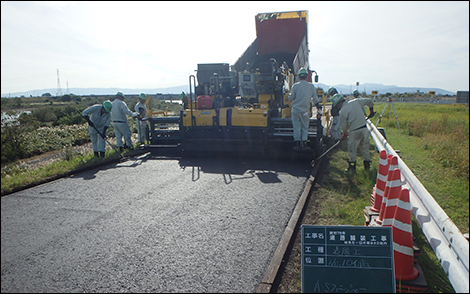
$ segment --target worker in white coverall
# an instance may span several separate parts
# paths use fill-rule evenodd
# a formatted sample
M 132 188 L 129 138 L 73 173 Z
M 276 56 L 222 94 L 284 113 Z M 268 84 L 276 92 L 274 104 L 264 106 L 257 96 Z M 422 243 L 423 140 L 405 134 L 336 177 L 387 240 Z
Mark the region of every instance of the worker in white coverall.
M 317 108 L 317 119 L 320 119 L 322 114 L 322 108 L 319 102 L 316 89 L 314 85 L 306 80 L 308 75 L 307 69 L 301 68 L 298 73 L 300 81 L 294 84 L 291 89 L 288 99 L 292 102 L 292 115 L 293 135 L 295 143 L 294 150 L 297 151 L 308 151 L 312 149 L 307 146 L 308 132 L 309 121 L 310 119 L 309 110 L 313 98 L 313 102 Z
M 139 113 L 139 115 L 136 122 L 138 133 L 138 140 L 141 144 L 145 144 L 148 141 L 147 134 L 148 120 L 141 120 L 144 118 L 148 118 L 147 111 L 146 102 L 147 96 L 144 92 L 139 95 L 139 101 L 135 106 L 135 111 Z
M 336 92 L 331 99 L 332 105 L 332 107 L 330 111 L 333 118 L 333 121 L 331 126 L 330 133 L 332 137 L 335 141 L 341 140 L 342 134 L 341 135 L 340 122 L 340 111 L 344 102 L 346 101 L 344 97 Z
M 127 115 L 134 117 L 136 117 L 140 114 L 137 112 L 132 112 L 124 101 L 124 94 L 121 92 L 117 92 L 116 98 L 112 103 L 111 119 L 113 123 L 118 148 L 120 152 L 124 152 L 124 148 L 128 149 L 133 150 L 133 144 L 131 138 L 132 133 L 128 124 L 127 119 Z M 123 146 L 122 137 L 124 137 L 125 143 Z
M 110 113 L 113 106 L 109 100 L 103 102 L 103 104 L 96 104 L 85 109 L 82 113 L 82 115 L 89 124 L 89 133 L 92 144 L 92 147 L 95 157 L 105 158 L 105 142 L 106 132 L 110 125 L 111 117 Z
M 371 99 L 365 98 L 357 98 L 343 103 L 340 113 L 340 124 L 343 134 L 343 139 L 348 138 L 348 144 L 349 166 L 345 171 L 349 171 L 356 172 L 356 153 L 358 148 L 359 148 L 364 159 L 364 168 L 369 171 L 370 167 L 371 159 L 369 148 L 369 132 L 366 126 L 366 119 L 372 118 L 375 114 L 373 110 L 374 103 Z M 369 106 L 370 112 L 367 118 L 364 115 L 364 106 Z

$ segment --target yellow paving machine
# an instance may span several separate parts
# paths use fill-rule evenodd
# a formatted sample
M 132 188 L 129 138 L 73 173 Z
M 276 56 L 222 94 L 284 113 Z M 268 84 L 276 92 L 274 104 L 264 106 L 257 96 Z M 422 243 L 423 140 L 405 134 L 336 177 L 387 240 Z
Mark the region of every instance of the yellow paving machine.
M 257 37 L 233 65 L 226 63 L 212 63 L 198 64 L 196 76 L 189 75 L 189 92 L 184 101 L 184 107 L 179 116 L 149 116 L 149 145 L 143 146 L 152 150 L 173 149 L 182 152 L 211 153 L 219 151 L 247 154 L 277 155 L 292 154 L 294 145 L 290 101 L 288 97 L 291 87 L 297 80 L 296 74 L 301 67 L 309 69 L 309 81 L 319 82 L 317 73 L 309 68 L 307 30 L 307 11 L 263 13 L 255 15 L 256 31 Z M 307 155 L 313 158 L 321 154 L 322 146 L 323 127 L 320 120 L 316 119 L 311 106 L 308 139 L 307 145 L 312 149 Z

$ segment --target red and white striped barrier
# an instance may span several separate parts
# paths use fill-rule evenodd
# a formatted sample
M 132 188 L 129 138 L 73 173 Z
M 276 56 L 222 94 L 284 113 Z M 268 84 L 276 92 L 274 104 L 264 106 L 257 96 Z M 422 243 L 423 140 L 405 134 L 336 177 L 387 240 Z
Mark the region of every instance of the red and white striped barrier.
M 382 150 L 380 153 L 379 167 L 377 175 L 376 185 L 374 186 L 372 195 L 371 196 L 371 203 L 372 207 L 369 209 L 373 212 L 380 212 L 382 201 L 387 180 L 388 173 L 389 169 L 389 163 L 387 158 L 387 154 L 385 150 Z
M 414 257 L 413 240 L 411 218 L 411 208 L 408 189 L 403 189 L 401 191 L 394 216 L 392 220 L 392 228 L 393 242 L 394 256 L 395 278 L 397 280 L 408 281 L 416 279 L 419 274 L 418 270 L 414 267 Z
M 389 184 L 389 191 L 385 205 L 384 210 L 382 222 L 382 226 L 392 226 L 392 221 L 393 221 L 396 209 L 399 199 L 402 188 L 401 175 L 400 171 L 397 167 L 392 174 L 392 179 Z
M 388 174 L 386 186 L 385 188 L 380 211 L 379 216 L 374 220 L 377 224 L 381 225 L 383 220 L 385 209 L 385 207 L 387 200 L 389 192 L 393 174 L 393 170 L 398 167 L 398 160 L 396 156 L 390 156 L 389 154 L 390 161 Z

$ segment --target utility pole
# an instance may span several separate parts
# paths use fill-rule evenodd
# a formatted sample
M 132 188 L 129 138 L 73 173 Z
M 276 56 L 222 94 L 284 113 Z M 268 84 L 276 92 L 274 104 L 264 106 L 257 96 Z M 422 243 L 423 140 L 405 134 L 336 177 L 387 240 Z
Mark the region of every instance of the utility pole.
M 57 91 L 56 95 L 57 97 L 62 96 L 62 92 L 60 84 L 59 73 L 59 69 L 57 69 Z
M 68 80 L 66 81 L 67 85 L 66 94 L 70 94 L 69 89 Z

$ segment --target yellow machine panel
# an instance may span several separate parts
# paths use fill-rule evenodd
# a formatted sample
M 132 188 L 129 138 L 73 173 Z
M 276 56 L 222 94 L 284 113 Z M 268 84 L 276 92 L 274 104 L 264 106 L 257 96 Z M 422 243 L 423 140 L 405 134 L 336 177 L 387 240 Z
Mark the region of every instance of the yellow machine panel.
M 231 120 L 232 126 L 258 127 L 267 127 L 268 122 L 267 113 L 267 109 L 256 109 L 250 108 L 246 109 L 242 108 L 234 108 L 232 114 L 232 118 Z
M 216 110 L 214 109 L 197 110 L 193 109 L 192 114 L 195 117 L 194 126 L 213 126 L 214 118 L 216 115 Z M 183 113 L 183 126 L 192 126 L 191 117 L 191 110 L 186 109 Z

